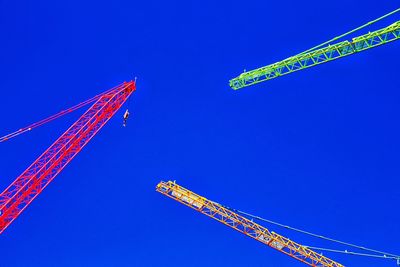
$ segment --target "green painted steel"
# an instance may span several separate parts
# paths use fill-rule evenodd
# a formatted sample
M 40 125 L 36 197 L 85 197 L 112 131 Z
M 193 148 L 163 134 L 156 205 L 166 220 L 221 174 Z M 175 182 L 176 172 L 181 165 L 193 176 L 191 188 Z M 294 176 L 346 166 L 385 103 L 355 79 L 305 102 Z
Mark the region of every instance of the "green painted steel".
M 269 80 L 284 75 L 330 61 L 378 46 L 396 40 L 400 39 L 400 21 L 398 21 L 385 28 L 357 37 L 353 38 L 351 42 L 345 41 L 324 47 L 310 52 L 304 53 L 291 57 L 279 62 L 257 69 L 243 73 L 230 81 L 230 86 L 235 90 Z

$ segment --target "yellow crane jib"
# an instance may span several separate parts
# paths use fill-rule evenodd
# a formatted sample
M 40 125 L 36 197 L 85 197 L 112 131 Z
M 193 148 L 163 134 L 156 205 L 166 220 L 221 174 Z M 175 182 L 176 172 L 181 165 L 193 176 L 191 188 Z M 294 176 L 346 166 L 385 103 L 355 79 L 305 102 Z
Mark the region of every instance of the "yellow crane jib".
M 258 241 L 306 264 L 310 266 L 333 267 L 343 267 L 343 265 L 332 260 L 304 246 L 292 241 L 289 239 L 271 231 L 264 227 L 228 209 L 221 205 L 195 193 L 171 181 L 166 182 L 162 181 L 156 186 L 156 191 L 177 201 L 197 211 L 222 223 Z

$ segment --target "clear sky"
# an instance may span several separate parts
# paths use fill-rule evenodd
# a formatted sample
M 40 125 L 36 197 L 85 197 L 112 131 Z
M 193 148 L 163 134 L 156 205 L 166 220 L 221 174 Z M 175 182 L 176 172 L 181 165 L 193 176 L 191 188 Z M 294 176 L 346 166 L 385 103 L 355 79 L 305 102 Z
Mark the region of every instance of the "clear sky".
M 0 31 L 1 35 L 0 86 L 2 95 L 0 109 L 0 135 L 18 129 L 91 97 L 124 81 L 138 77 L 137 87 L 130 104 L 131 117 L 126 128 L 122 127 L 123 108 L 11 226 L 0 237 L 0 267 L 139 266 L 304 266 L 294 260 L 155 192 L 154 188 L 160 180 L 176 180 L 181 185 L 218 202 L 296 227 L 357 244 L 400 254 L 399 203 L 400 199 L 399 134 L 399 79 L 400 41 L 327 64 L 238 91 L 229 89 L 228 81 L 242 71 L 266 65 L 295 54 L 398 8 L 398 1 L 264 1 L 260 0 L 238 1 L 22 1 L 0 0 Z M 79 112 L 0 145 L 0 191 L 5 188 L 79 116 Z M 396 266 L 392 261 L 325 254 L 347 266 Z M 265 226 L 302 244 L 343 249 L 337 246 L 265 224 Z M 400 15 L 396 15 L 370 28 L 379 29 L 399 19 Z

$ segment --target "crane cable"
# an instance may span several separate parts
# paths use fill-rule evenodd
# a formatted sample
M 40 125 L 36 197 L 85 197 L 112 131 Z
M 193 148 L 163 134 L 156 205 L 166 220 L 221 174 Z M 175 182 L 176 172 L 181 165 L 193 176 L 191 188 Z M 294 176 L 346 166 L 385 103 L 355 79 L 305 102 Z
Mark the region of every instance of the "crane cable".
M 296 55 L 297 56 L 310 52 L 330 43 L 348 35 L 362 29 L 375 23 L 400 11 L 400 8 L 397 9 L 387 14 L 369 22 L 358 27 L 354 29 L 343 34 L 333 38 L 325 42 L 311 48 Z
M 285 228 L 294 231 L 304 234 L 319 238 L 325 240 L 355 248 L 362 250 L 363 250 L 380 254 L 385 258 L 389 258 L 386 256 L 389 256 L 394 259 L 400 259 L 400 256 L 395 254 L 385 252 L 357 245 L 342 241 L 331 238 L 316 234 L 303 230 L 286 225 L 267 219 L 245 212 L 225 206 L 220 204 L 222 206 L 228 209 L 238 213 L 242 214 L 251 218 L 266 222 L 271 224 Z
M 96 101 L 102 96 L 116 89 L 119 86 L 116 86 L 89 99 L 69 108 L 61 111 L 51 116 L 25 127 L 1 137 L 0 138 L 0 143 L 8 140 L 22 134 L 32 130 L 33 129 L 59 118 L 74 111 L 92 103 Z
M 400 258 L 391 256 L 381 255 L 371 254 L 361 253 L 345 250 L 340 250 L 325 248 L 316 247 L 308 246 L 303 246 L 310 249 L 322 251 L 337 253 L 344 254 L 359 256 L 371 257 L 376 258 L 389 259 L 398 260 L 400 263 Z

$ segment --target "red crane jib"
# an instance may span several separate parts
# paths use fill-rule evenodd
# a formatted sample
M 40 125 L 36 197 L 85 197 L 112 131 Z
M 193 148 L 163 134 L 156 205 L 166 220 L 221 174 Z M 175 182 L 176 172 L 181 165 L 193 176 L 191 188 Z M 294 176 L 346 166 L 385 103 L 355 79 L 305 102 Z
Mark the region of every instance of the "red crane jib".
M 2 233 L 42 191 L 82 149 L 120 108 L 136 88 L 135 81 L 125 82 L 101 95 L 95 103 L 62 135 L 9 186 L 0 194 L 0 233 Z

